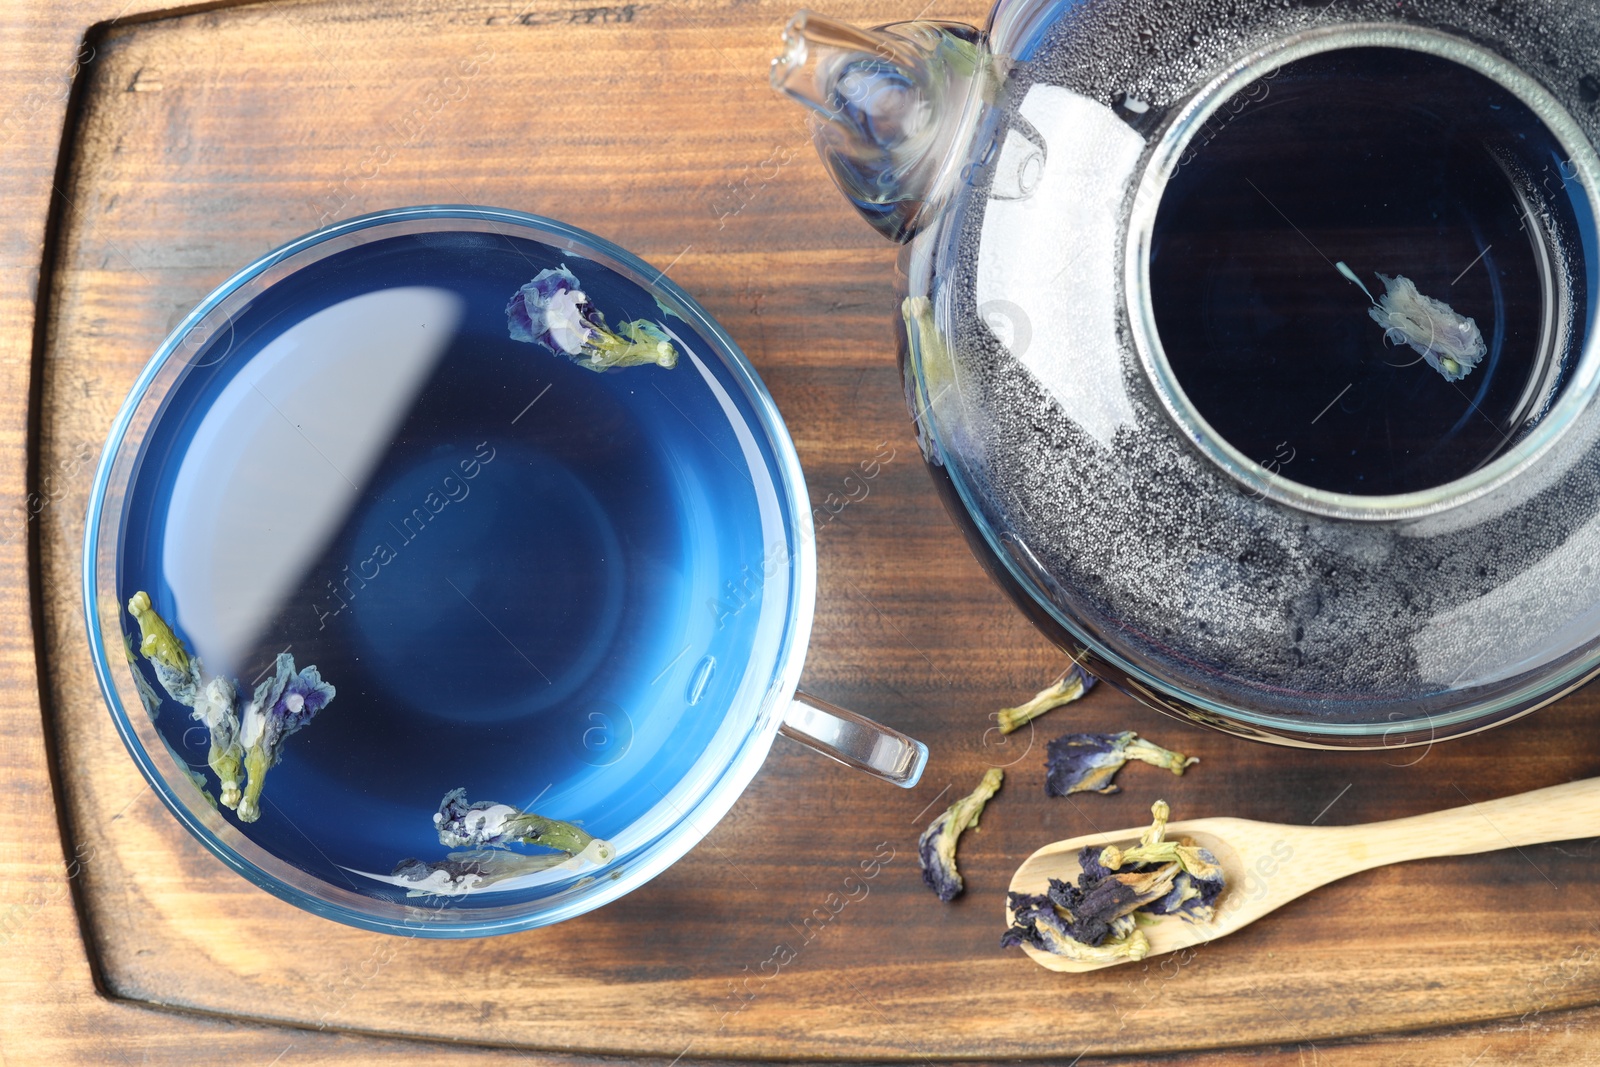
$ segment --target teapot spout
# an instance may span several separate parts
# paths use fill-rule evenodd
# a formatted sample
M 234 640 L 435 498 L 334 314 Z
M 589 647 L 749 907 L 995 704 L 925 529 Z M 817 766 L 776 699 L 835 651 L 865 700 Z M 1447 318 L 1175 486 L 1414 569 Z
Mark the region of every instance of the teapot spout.
M 952 185 L 958 159 L 974 128 L 983 103 L 992 99 L 1001 76 L 977 29 L 956 23 L 912 21 L 863 30 L 806 10 L 792 17 L 783 34 L 784 52 L 772 63 L 771 80 L 774 88 L 808 107 L 815 145 L 837 185 L 876 230 L 895 241 L 908 241 L 939 213 Z

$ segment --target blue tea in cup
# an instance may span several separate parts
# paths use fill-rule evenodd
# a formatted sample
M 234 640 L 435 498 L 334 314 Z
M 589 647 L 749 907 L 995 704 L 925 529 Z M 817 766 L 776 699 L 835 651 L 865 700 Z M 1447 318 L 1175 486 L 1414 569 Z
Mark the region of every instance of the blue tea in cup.
M 577 229 L 514 212 L 454 207 L 384 211 L 318 232 L 274 252 L 227 282 L 175 331 L 136 384 L 108 442 L 91 502 L 86 545 L 86 600 L 103 690 L 130 751 L 174 814 L 214 852 L 265 889 L 322 915 L 372 929 L 466 937 L 542 925 L 586 911 L 642 883 L 692 847 L 748 784 L 778 729 L 900 785 L 915 784 L 927 751 L 907 737 L 795 692 L 816 590 L 809 506 L 794 449 L 767 392 L 731 339 L 685 294 L 635 257 Z

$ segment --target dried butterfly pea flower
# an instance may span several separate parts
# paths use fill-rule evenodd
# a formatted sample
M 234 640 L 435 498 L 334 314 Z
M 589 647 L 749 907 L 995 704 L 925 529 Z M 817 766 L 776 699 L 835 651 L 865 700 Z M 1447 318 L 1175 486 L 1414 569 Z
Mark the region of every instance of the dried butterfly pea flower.
M 236 807 L 240 800 L 239 771 L 244 752 L 236 740 L 239 728 L 234 684 L 223 676 L 204 680 L 199 659 L 192 655 L 155 610 L 147 593 L 140 590 L 129 600 L 128 609 L 141 628 L 140 650 L 153 666 L 158 680 L 175 701 L 193 708 L 191 717 L 207 726 L 210 737 L 209 765 L 219 778 L 221 803 L 228 808 Z M 133 673 L 143 703 L 155 719 L 160 699 L 135 665 Z
M 1140 910 L 1153 915 L 1175 914 L 1193 922 L 1209 923 L 1215 918 L 1215 903 L 1225 885 L 1219 869 L 1217 878 L 1209 880 L 1199 879 L 1182 871 L 1173 879 L 1172 888 L 1166 897 L 1146 905 Z
M 1079 699 L 1093 688 L 1097 679 L 1086 673 L 1078 664 L 1074 663 L 1056 681 L 1020 706 L 1001 709 L 998 715 L 998 727 L 1002 733 L 1011 733 L 1044 713 Z
M 985 804 L 999 789 L 1003 780 L 1003 771 L 997 767 L 987 771 L 974 791 L 956 801 L 931 823 L 919 838 L 919 855 L 924 883 L 934 891 L 941 901 L 950 902 L 964 891 L 964 883 L 956 865 L 956 850 L 962 831 L 977 826 Z
M 493 802 L 468 803 L 465 789 L 455 789 L 446 794 L 432 819 L 441 844 L 465 850 L 448 853 L 444 860 L 428 862 L 413 858 L 404 860 L 393 869 L 390 877 L 407 886 L 409 896 L 435 895 L 456 896 L 482 890 L 510 878 L 566 865 L 603 864 L 614 858 L 615 850 L 608 842 L 590 835 L 577 826 Z M 532 855 L 507 851 L 512 844 L 530 844 L 556 850 Z
M 206 726 L 210 741 L 208 764 L 219 780 L 219 804 L 237 811 L 240 821 L 253 822 L 260 818 L 259 802 L 267 770 L 280 762 L 284 740 L 308 723 L 335 696 L 335 688 L 322 680 L 315 665 L 296 672 L 293 656 L 283 652 L 276 658 L 273 675 L 258 686 L 251 701 L 240 711 L 237 683 L 223 676 L 204 677 L 200 660 L 191 654 L 153 607 L 148 593 L 140 591 L 126 605 L 141 628 L 140 651 L 154 668 L 158 681 L 174 700 L 192 708 L 191 717 Z M 153 695 L 135 666 L 135 682 L 148 709 Z M 247 778 L 241 787 L 241 766 Z
M 274 673 L 257 687 L 240 720 L 238 741 L 243 747 L 247 781 L 237 807 L 240 821 L 253 822 L 260 817 L 259 801 L 267 771 L 281 760 L 283 743 L 312 720 L 336 695 L 335 688 L 322 680 L 316 666 L 309 666 L 297 672 L 293 656 L 281 652 L 276 659 Z
M 1179 914 L 1196 921 L 1209 921 L 1214 915 L 1214 904 L 1224 885 L 1223 871 L 1210 853 L 1187 839 L 1164 840 L 1165 826 L 1171 812 L 1165 801 L 1158 801 L 1152 806 L 1153 826 L 1142 835 L 1140 845 L 1124 850 L 1111 845 L 1100 852 L 1098 862 L 1106 871 L 1118 871 L 1125 867 L 1142 869 L 1151 864 L 1177 864 L 1178 870 L 1172 878 L 1170 891 L 1161 899 L 1143 909 L 1153 914 Z
M 1140 845 L 1127 849 L 1083 847 L 1078 856 L 1080 871 L 1076 884 L 1051 878 L 1045 895 L 1010 894 L 1013 923 L 1002 937 L 1002 946 L 1028 945 L 1074 959 L 1093 961 L 1142 958 L 1148 951 L 1148 939 L 1134 927 L 1136 914 L 1161 915 L 1176 914 L 1191 922 L 1210 922 L 1214 917 L 1214 905 L 1224 886 L 1223 872 L 1210 853 L 1187 840 L 1168 842 L 1163 839 L 1170 809 L 1163 800 L 1152 806 L 1153 825 L 1141 836 Z
M 1371 292 L 1347 264 L 1341 261 L 1334 264 L 1339 273 L 1360 287 L 1373 305 L 1368 311 L 1369 316 L 1385 330 L 1384 339 L 1395 345 L 1407 344 L 1448 381 L 1458 381 L 1471 373 L 1488 350 L 1481 333 L 1473 318 L 1461 316 L 1444 302 L 1421 294 L 1411 280 L 1403 276 L 1392 277 L 1375 272 L 1387 289 L 1382 297 L 1374 299 Z
M 1090 944 L 1075 938 L 1068 923 L 1048 896 L 1013 893 L 1008 894 L 1014 923 L 1001 936 L 1001 947 L 1014 947 L 1026 944 L 1046 952 L 1083 962 L 1112 962 L 1144 959 L 1150 947 L 1147 936 L 1137 928 L 1131 916 L 1125 916 L 1107 929 L 1109 935 L 1096 944 Z
M 1178 862 L 1185 873 L 1207 879 L 1220 876 L 1220 872 L 1208 853 L 1182 841 L 1164 840 L 1166 824 L 1171 814 L 1167 802 L 1158 800 L 1152 807 L 1153 825 L 1142 834 L 1140 844 L 1124 850 L 1112 845 L 1103 849 L 1098 858 L 1099 864 L 1108 871 L 1116 871 L 1125 866 L 1136 866 L 1154 863 Z
M 1137 760 L 1168 769 L 1181 777 L 1185 768 L 1199 760 L 1163 748 L 1140 738 L 1131 730 L 1119 734 L 1093 733 L 1069 734 L 1050 742 L 1047 747 L 1047 767 L 1046 790 L 1049 795 L 1060 796 L 1081 792 L 1115 793 L 1120 789 L 1111 781 L 1126 762 Z
M 579 365 L 595 371 L 654 363 L 670 370 L 676 363 L 679 355 L 663 328 L 643 319 L 623 323 L 614 331 L 607 327 L 604 316 L 589 301 L 577 278 L 564 266 L 543 270 L 512 297 L 506 308 L 509 336 L 514 340 L 540 344 L 553 353 L 564 355 Z
M 433 818 L 440 842 L 447 847 L 474 849 L 502 849 L 514 844 L 536 845 L 558 851 L 568 856 L 585 856 L 598 863 L 610 860 L 615 852 L 608 843 L 589 834 L 574 824 L 552 819 L 496 802 L 468 803 L 465 788 L 458 788 L 446 794 Z
M 1117 921 L 1149 903 L 1162 899 L 1170 892 L 1172 873 L 1163 867 L 1143 868 L 1123 873 L 1114 873 L 1097 864 L 1092 847 L 1079 851 L 1080 874 L 1077 884 L 1051 878 L 1046 896 L 1069 916 L 1068 929 L 1076 940 L 1097 946 L 1111 934 Z
M 1488 350 L 1474 319 L 1459 315 L 1446 303 L 1421 294 L 1411 280 L 1402 276 L 1392 278 L 1379 272 L 1377 276 L 1385 284 L 1386 292 L 1368 312 L 1369 316 L 1385 329 L 1385 338 L 1396 344 L 1407 344 L 1448 381 L 1457 381 L 1471 373 Z
M 414 858 L 407 858 L 399 862 L 391 873 L 391 877 L 408 883 L 408 896 L 438 895 L 445 896 L 461 895 L 469 892 L 480 884 L 483 879 L 476 866 L 469 862 L 445 860 L 430 863 Z

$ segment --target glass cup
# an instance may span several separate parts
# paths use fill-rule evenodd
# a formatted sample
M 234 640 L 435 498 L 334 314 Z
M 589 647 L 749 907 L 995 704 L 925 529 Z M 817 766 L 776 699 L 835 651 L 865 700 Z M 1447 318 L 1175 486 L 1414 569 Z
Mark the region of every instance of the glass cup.
M 545 925 L 592 910 L 645 882 L 696 845 L 744 790 L 780 731 L 827 756 L 909 789 L 928 758 L 920 741 L 797 691 L 817 582 L 809 499 L 793 445 L 768 392 L 732 339 L 681 289 L 627 251 L 559 222 L 495 208 L 432 206 L 378 212 L 312 233 L 262 257 L 217 288 L 160 346 L 116 418 L 95 477 L 86 524 L 84 591 L 90 644 L 109 711 L 135 762 L 177 820 L 228 866 L 276 896 L 322 916 L 371 930 L 440 937 L 484 936 Z

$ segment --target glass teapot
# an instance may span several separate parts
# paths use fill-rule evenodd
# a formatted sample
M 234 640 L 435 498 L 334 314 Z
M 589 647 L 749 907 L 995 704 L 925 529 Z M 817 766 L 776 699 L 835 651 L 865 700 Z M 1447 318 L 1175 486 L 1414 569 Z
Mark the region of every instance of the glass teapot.
M 901 354 L 909 403 L 927 467 L 976 555 L 1041 629 L 1092 671 L 1161 710 L 1252 738 L 1305 746 L 1414 746 L 1502 723 L 1554 700 L 1600 672 L 1600 352 L 1595 331 L 1600 265 L 1594 197 L 1600 188 L 1600 10 L 1589 0 L 1426 0 L 1419 2 L 1256 0 L 1000 0 L 984 29 L 924 20 L 862 30 L 804 11 L 789 22 L 772 83 L 809 109 L 816 144 L 836 183 L 876 230 L 901 243 Z

